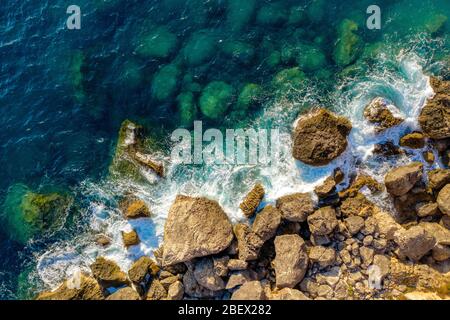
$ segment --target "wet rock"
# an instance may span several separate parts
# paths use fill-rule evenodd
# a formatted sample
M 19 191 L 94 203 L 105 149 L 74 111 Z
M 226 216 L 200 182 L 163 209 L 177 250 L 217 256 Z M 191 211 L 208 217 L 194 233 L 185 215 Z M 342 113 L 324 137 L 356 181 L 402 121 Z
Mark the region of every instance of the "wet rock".
M 147 293 L 146 300 L 162 300 L 166 299 L 167 295 L 167 292 L 163 285 L 161 284 L 159 280 L 155 279 L 156 280 L 153 280 Z
M 315 246 L 313 247 L 312 247 L 309 253 L 309 257 L 310 261 L 314 263 L 318 263 L 321 268 L 325 268 L 335 263 L 336 258 L 336 254 L 334 249 L 321 246 Z
M 349 188 L 339 193 L 339 197 L 343 199 L 347 198 L 348 197 L 360 197 L 359 192 L 362 188 L 367 187 L 371 192 L 376 194 L 377 193 L 381 192 L 383 189 L 382 185 L 376 180 L 370 176 L 362 174 L 361 174 L 357 176 L 357 177 L 351 184 Z
M 118 289 L 117 291 L 107 297 L 106 300 L 140 300 L 140 296 L 139 295 L 133 288 L 129 287 L 125 287 L 125 288 Z
M 277 288 L 286 288 L 284 287 L 292 288 L 296 286 L 304 277 L 307 270 L 309 260 L 307 255 L 305 242 L 299 235 L 284 235 L 282 236 L 277 236 L 274 240 L 276 256 L 273 261 L 276 277 L 276 284 Z
M 405 194 L 412 189 L 417 182 L 421 180 L 423 168 L 423 163 L 415 162 L 408 165 L 396 168 L 389 171 L 385 177 L 385 184 L 388 192 L 395 196 L 401 196 Z
M 448 89 L 448 81 L 440 81 L 437 79 L 432 77 L 430 82 L 433 88 L 436 93 L 434 97 L 428 100 L 421 112 L 418 119 L 420 125 L 424 133 L 429 137 L 435 139 L 444 139 L 450 137 L 450 95 Z
M 414 149 L 419 149 L 424 147 L 425 145 L 425 138 L 423 134 L 419 132 L 413 132 L 415 133 L 411 133 L 404 136 L 400 139 L 400 144 L 402 147 L 406 147 Z
M 160 177 L 164 177 L 164 168 L 163 164 L 158 162 L 153 159 L 151 155 L 142 153 L 138 151 L 132 155 L 134 159 L 137 163 L 145 168 L 150 170 L 152 171 Z
M 111 244 L 111 239 L 105 235 L 104 235 L 101 234 L 96 237 L 96 243 L 101 246 L 104 247 L 105 247 Z
M 217 41 L 214 36 L 210 34 L 209 30 L 201 30 L 196 32 L 191 36 L 182 50 L 185 60 L 189 66 L 198 66 L 209 61 L 216 54 Z
M 262 185 L 258 183 L 254 187 L 247 195 L 244 199 L 240 205 L 240 207 L 246 217 L 249 218 L 255 213 L 259 205 L 263 198 L 265 193 L 264 189 Z
M 439 214 L 440 211 L 439 210 L 437 203 L 418 203 L 420 204 L 416 205 L 416 212 L 419 217 L 424 217 L 433 216 Z
M 270 296 L 270 300 L 310 300 L 305 294 L 300 291 L 296 289 L 288 288 L 283 288 L 283 289 L 276 291 L 272 292 Z
M 265 292 L 264 289 L 259 281 L 251 281 L 245 283 L 238 289 L 232 294 L 231 300 L 265 300 L 266 298 Z
M 347 137 L 352 127 L 350 122 L 346 119 L 335 115 L 325 109 L 319 109 L 308 114 L 300 118 L 294 131 L 293 154 L 294 158 L 308 164 L 316 166 L 326 165 L 339 156 L 347 148 Z
M 101 286 L 106 287 L 117 287 L 129 283 L 126 273 L 124 273 L 116 263 L 110 260 L 108 260 L 102 257 L 98 257 L 94 263 L 90 267 L 93 275 L 95 279 L 99 282 Z
M 197 198 L 179 195 L 176 199 L 169 212 L 164 229 L 164 237 L 163 266 L 172 265 L 181 262 L 188 261 L 194 258 L 218 253 L 226 249 L 231 243 L 233 239 L 232 226 L 227 216 L 217 202 L 204 198 Z
M 160 270 L 155 261 L 147 256 L 143 256 L 136 260 L 132 265 L 128 272 L 129 279 L 135 284 L 146 284 L 151 277 L 155 277 Z
M 194 276 L 198 284 L 209 290 L 213 291 L 217 291 L 221 290 L 225 288 L 225 284 L 222 278 L 216 274 L 212 258 L 207 257 L 202 259 L 195 263 L 194 272 Z
M 364 219 L 363 218 L 358 216 L 353 215 L 348 217 L 343 221 L 345 221 L 345 225 L 347 229 L 352 236 L 356 234 L 364 227 L 365 223 Z
M 280 211 L 271 205 L 267 205 L 256 217 L 252 226 L 252 231 L 264 242 L 275 236 L 276 232 L 281 221 L 281 215 Z
M 307 218 L 308 223 L 310 231 L 315 235 L 324 236 L 329 234 L 334 231 L 334 230 L 338 224 L 338 222 L 336 218 L 336 214 L 335 210 L 331 207 L 325 207 L 321 208 Z
M 436 243 L 436 240 L 433 235 L 420 226 L 415 226 L 405 230 L 401 230 L 395 233 L 395 241 L 399 247 L 400 252 L 407 257 L 414 261 L 418 261 L 434 247 Z
M 140 242 L 139 236 L 138 235 L 135 230 L 133 230 L 129 232 L 122 232 L 123 243 L 125 247 L 127 247 L 139 244 Z
M 248 266 L 248 263 L 245 261 L 237 259 L 230 259 L 227 265 L 229 270 L 231 271 L 246 270 Z
M 241 223 L 234 226 L 234 232 L 236 236 L 238 243 L 238 249 L 239 259 L 243 261 L 247 261 L 256 260 L 258 257 L 259 252 L 264 242 L 261 238 L 256 235 L 247 225 Z
M 266 26 L 278 26 L 284 23 L 288 20 L 289 14 L 283 3 L 277 2 L 275 3 L 270 3 L 262 6 L 258 12 L 256 18 L 256 22 L 261 25 Z
M 98 282 L 94 279 L 84 274 L 80 274 L 79 285 L 77 285 L 78 281 L 77 279 L 70 279 L 66 281 L 54 291 L 40 293 L 36 298 L 36 300 L 103 300 L 104 298 L 103 291 Z
M 306 221 L 307 217 L 314 212 L 315 208 L 314 203 L 308 193 L 297 193 L 288 195 L 278 198 L 276 202 L 276 206 L 281 212 L 282 217 L 287 220 L 295 222 L 302 222 Z
M 447 184 L 446 186 L 441 189 L 437 198 L 437 203 L 441 212 L 446 215 L 450 216 L 450 184 Z
M 403 119 L 395 117 L 389 108 L 390 102 L 383 98 L 376 98 L 368 105 L 367 105 L 364 111 L 364 116 L 369 122 L 377 125 L 376 131 L 380 132 L 397 125 L 403 122 Z
M 322 184 L 316 187 L 315 187 L 314 191 L 320 199 L 321 198 L 325 198 L 332 195 L 336 190 L 336 183 L 334 179 L 334 177 L 329 177 L 324 180 L 323 184 Z
M 150 217 L 151 215 L 150 211 L 147 206 L 145 202 L 143 200 L 131 198 L 127 198 L 125 199 L 119 203 L 119 207 L 126 218 L 130 219 L 145 218 Z
M 404 153 L 404 151 L 402 150 L 391 141 L 388 141 L 384 143 L 375 144 L 373 151 L 374 155 L 381 155 L 387 157 L 391 157 L 399 155 Z
M 429 185 L 433 190 L 438 191 L 447 184 L 450 183 L 450 169 L 436 169 L 428 172 L 428 175 Z
M 168 290 L 167 299 L 170 300 L 182 300 L 182 299 L 184 295 L 184 286 L 182 282 L 181 281 L 177 281 L 173 283 L 172 283 L 169 288 Z

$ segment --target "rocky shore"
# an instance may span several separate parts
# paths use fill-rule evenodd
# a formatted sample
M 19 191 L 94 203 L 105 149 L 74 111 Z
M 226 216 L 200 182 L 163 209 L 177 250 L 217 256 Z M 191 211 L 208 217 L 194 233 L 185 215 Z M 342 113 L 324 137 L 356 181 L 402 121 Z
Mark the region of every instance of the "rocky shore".
M 414 149 L 422 150 L 423 162 L 414 162 L 390 168 L 382 181 L 359 172 L 344 172 L 340 167 L 311 193 L 297 193 L 284 195 L 271 204 L 262 205 L 265 192 L 263 184 L 258 183 L 239 204 L 245 220 L 233 225 L 217 201 L 207 198 L 178 195 L 170 208 L 164 229 L 164 241 L 153 257 L 144 256 L 135 261 L 129 270 L 123 270 L 113 261 L 100 257 L 92 264 L 90 273 L 74 275 L 54 290 L 40 293 L 36 299 L 67 300 L 71 299 L 144 300 L 214 299 L 254 300 L 389 299 L 450 299 L 450 100 L 450 82 L 431 77 L 430 82 L 436 94 L 425 103 L 418 120 L 421 130 L 408 133 L 398 141 L 373 147 L 381 157 L 407 155 Z M 339 157 L 348 147 L 348 136 L 353 127 L 350 121 L 324 109 L 315 109 L 299 118 L 294 128 L 292 157 L 308 165 L 322 166 Z M 143 130 L 127 120 L 122 127 L 111 171 L 113 175 L 139 176 L 140 169 L 147 168 L 164 178 L 164 166 L 143 151 Z M 389 102 L 380 96 L 366 107 L 364 115 L 377 134 L 403 122 Z M 126 219 L 151 218 L 151 209 L 140 199 L 127 194 L 119 205 Z M 393 204 L 392 212 L 387 212 L 369 199 L 371 195 L 385 194 Z M 139 243 L 139 236 L 133 231 L 122 235 L 126 247 Z M 109 245 L 106 236 L 97 240 L 104 246 Z M 429 169 L 432 163 L 439 163 L 438 169 Z

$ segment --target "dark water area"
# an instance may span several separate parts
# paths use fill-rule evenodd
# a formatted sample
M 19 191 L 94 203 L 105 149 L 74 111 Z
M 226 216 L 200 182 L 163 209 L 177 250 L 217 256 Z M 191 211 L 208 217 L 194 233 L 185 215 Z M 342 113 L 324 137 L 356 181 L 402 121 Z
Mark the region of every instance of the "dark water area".
M 92 200 L 80 195 L 78 188 L 83 181 L 101 181 L 107 175 L 119 128 L 123 120 L 128 119 L 144 124 L 152 136 L 167 145 L 169 132 L 180 126 L 188 126 L 179 106 L 180 93 L 191 93 L 196 100 L 205 86 L 212 81 L 226 82 L 232 87 L 235 98 L 246 83 L 259 84 L 265 90 L 264 100 L 272 99 L 277 89 L 270 86 L 276 72 L 300 65 L 311 86 L 315 88 L 317 104 L 330 104 L 338 82 L 349 74 L 357 81 L 366 71 L 368 57 L 378 49 L 414 50 L 429 58 L 429 70 L 441 70 L 433 64 L 449 58 L 450 5 L 447 0 L 431 1 L 315 1 L 307 0 L 263 1 L 205 0 L 155 0 L 151 1 L 125 0 L 66 1 L 58 0 L 1 0 L 0 10 L 0 203 L 4 202 L 11 185 L 22 183 L 35 192 L 55 188 L 72 192 L 75 202 L 64 227 L 55 234 L 22 244 L 14 240 L 3 222 L 0 229 L 0 299 L 27 298 L 20 288 L 21 281 L 35 266 L 36 254 L 60 240 L 73 237 L 89 227 L 89 222 L 79 216 L 79 210 Z M 365 46 L 351 63 L 338 64 L 333 52 L 337 40 L 336 29 L 346 17 L 360 26 L 356 32 Z M 208 126 L 238 127 L 252 121 L 263 109 L 241 110 L 235 106 L 217 118 L 204 116 L 197 110 L 197 119 L 203 119 Z M 369 30 L 365 27 L 366 9 L 371 3 L 382 7 L 382 30 Z M 82 14 L 81 30 L 67 30 L 67 7 L 72 4 L 80 6 Z M 306 61 L 295 57 L 297 45 L 311 51 Z M 410 43 L 419 34 L 423 34 L 413 49 Z

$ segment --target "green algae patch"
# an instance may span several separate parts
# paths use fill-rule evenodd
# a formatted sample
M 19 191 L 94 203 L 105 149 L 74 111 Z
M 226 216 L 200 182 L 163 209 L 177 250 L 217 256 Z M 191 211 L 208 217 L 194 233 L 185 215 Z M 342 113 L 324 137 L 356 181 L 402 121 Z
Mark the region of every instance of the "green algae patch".
M 333 58 L 336 64 L 341 67 L 344 67 L 354 62 L 357 58 L 361 50 L 362 45 L 360 37 L 355 33 L 358 29 L 358 25 L 353 21 L 348 19 L 344 19 L 339 25 L 337 30 L 338 36 L 338 40 L 333 53 Z
M 225 115 L 229 107 L 233 103 L 233 98 L 234 90 L 232 86 L 224 82 L 220 81 L 213 81 L 207 85 L 204 89 L 200 98 L 200 109 L 203 115 L 209 118 L 214 120 L 218 120 Z
M 216 46 L 216 38 L 207 31 L 203 30 L 196 33 L 190 38 L 183 49 L 183 54 L 186 61 L 188 65 L 193 66 L 197 66 L 207 62 L 212 59 L 215 54 Z
M 181 126 L 188 128 L 193 126 L 193 123 L 196 119 L 198 115 L 197 106 L 195 100 L 194 94 L 191 92 L 183 92 L 177 97 L 177 101 L 179 117 L 179 122 Z
M 278 26 L 288 21 L 289 17 L 289 11 L 285 8 L 284 3 L 278 2 L 276 3 L 267 4 L 261 7 L 257 14 L 256 21 L 258 24 L 266 26 Z
M 303 86 L 306 79 L 305 74 L 301 71 L 299 67 L 295 67 L 282 70 L 275 75 L 272 81 L 272 85 L 277 95 L 284 95 L 289 93 L 293 90 L 298 90 Z
M 312 72 L 319 69 L 323 68 L 326 64 L 326 57 L 324 53 L 323 53 L 321 49 L 315 46 L 303 44 L 299 48 L 299 53 L 297 57 L 297 62 L 301 69 L 307 72 Z
M 261 86 L 253 83 L 249 83 L 244 86 L 238 97 L 237 104 L 237 108 L 240 110 L 247 110 L 255 107 L 259 105 L 262 101 L 264 97 L 264 92 Z
M 171 64 L 163 67 L 156 73 L 153 79 L 152 86 L 152 96 L 159 101 L 165 101 L 174 96 L 178 88 L 181 72 L 176 64 Z
M 227 57 L 232 59 L 240 63 L 245 64 L 250 64 L 255 56 L 255 50 L 253 46 L 244 42 L 238 41 L 225 41 L 221 47 L 222 51 Z
M 238 0 L 229 0 L 227 8 L 227 18 L 226 22 L 229 29 L 234 32 L 238 32 L 244 29 L 250 23 L 254 16 L 256 5 L 257 4 L 256 0 L 248 0 L 244 1 Z
M 173 33 L 167 28 L 163 26 L 156 28 L 150 32 L 143 35 L 139 41 L 139 44 L 136 50 L 138 54 L 144 57 L 157 58 L 168 58 L 175 50 L 177 46 L 178 41 L 177 36 Z
M 84 65 L 85 61 L 85 57 L 82 51 L 76 50 L 72 56 L 70 61 L 69 72 L 74 90 L 74 95 L 77 102 L 82 102 L 85 97 L 85 93 L 83 89 L 83 74 L 82 69 Z
M 73 202 L 73 198 L 68 195 L 55 192 L 49 193 L 37 193 L 30 190 L 26 185 L 20 184 L 15 184 L 9 188 L 8 193 L 3 206 L 4 217 L 6 224 L 6 230 L 12 239 L 22 244 L 24 244 L 34 237 L 58 231 L 64 225 L 69 210 Z

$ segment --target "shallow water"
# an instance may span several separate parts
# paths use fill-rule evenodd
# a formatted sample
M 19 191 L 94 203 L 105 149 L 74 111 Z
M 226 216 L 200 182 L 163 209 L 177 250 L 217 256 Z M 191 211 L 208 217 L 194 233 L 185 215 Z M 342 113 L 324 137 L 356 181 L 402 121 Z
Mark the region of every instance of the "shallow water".
M 56 188 L 67 190 L 75 197 L 75 203 L 63 228 L 54 234 L 38 236 L 24 245 L 14 241 L 4 223 L 0 231 L 0 299 L 26 298 L 45 286 L 53 287 L 77 268 L 86 268 L 99 254 L 115 259 L 125 270 L 139 255 L 150 254 L 160 243 L 165 216 L 177 193 L 204 195 L 218 200 L 233 221 L 243 218 L 237 205 L 256 180 L 262 181 L 267 189 L 267 202 L 292 191 L 309 191 L 339 166 L 349 173 L 355 164 L 364 161 L 364 170 L 380 179 L 388 167 L 371 156 L 372 144 L 395 139 L 417 127 L 416 117 L 426 98 L 432 95 L 427 74 L 450 76 L 444 64 L 450 57 L 449 20 L 437 24 L 444 16 L 450 17 L 450 3 L 446 1 L 378 1 L 382 14 L 382 30 L 365 29 L 366 9 L 373 1 L 247 1 L 221 0 L 95 1 L 79 0 L 77 4 L 82 8 L 82 30 L 70 31 L 65 28 L 66 1 L 22 1 L 4 0 L 0 5 L 0 39 L 1 72 L 0 77 L 0 144 L 0 202 L 4 203 L 9 187 L 21 182 L 33 190 Z M 150 135 L 159 142 L 159 152 L 167 155 L 170 151 L 169 137 L 172 131 L 182 125 L 176 97 L 181 92 L 192 91 L 197 100 L 200 90 L 212 81 L 224 81 L 232 85 L 235 97 L 246 83 L 259 83 L 266 93 L 258 105 L 245 113 L 233 106 L 218 121 L 196 116 L 204 122 L 204 127 L 231 128 L 279 128 L 283 156 L 270 166 L 186 166 L 169 164 L 167 178 L 155 184 L 108 179 L 108 170 L 121 121 L 128 118 L 146 126 Z M 324 106 L 350 118 L 353 125 L 348 151 L 328 166 L 316 168 L 296 163 L 290 155 L 290 132 L 297 115 L 316 105 Z M 383 96 L 392 101 L 406 120 L 401 126 L 376 136 L 362 118 L 363 107 L 375 96 Z M 346 17 L 358 24 L 363 49 L 349 66 L 337 66 L 333 58 L 337 27 Z M 150 205 L 154 218 L 130 222 L 125 221 L 117 209 L 117 197 L 130 188 Z M 299 85 L 273 87 L 272 80 L 276 73 L 301 63 L 307 78 Z M 325 58 L 317 66 L 293 59 L 289 53 L 305 46 L 314 46 Z M 119 231 L 134 227 L 143 242 L 127 251 L 123 246 Z M 101 250 L 93 243 L 93 235 L 101 231 L 113 236 L 113 245 Z M 155 80 L 161 69 L 168 65 L 175 66 L 176 84 L 171 88 L 172 77 Z M 302 13 L 298 21 L 289 16 L 295 6 Z M 153 36 L 161 46 L 142 47 Z M 278 64 L 273 62 L 277 51 L 281 60 Z M 385 206 L 387 199 L 374 199 Z M 9 213 L 3 208 L 2 219 Z

